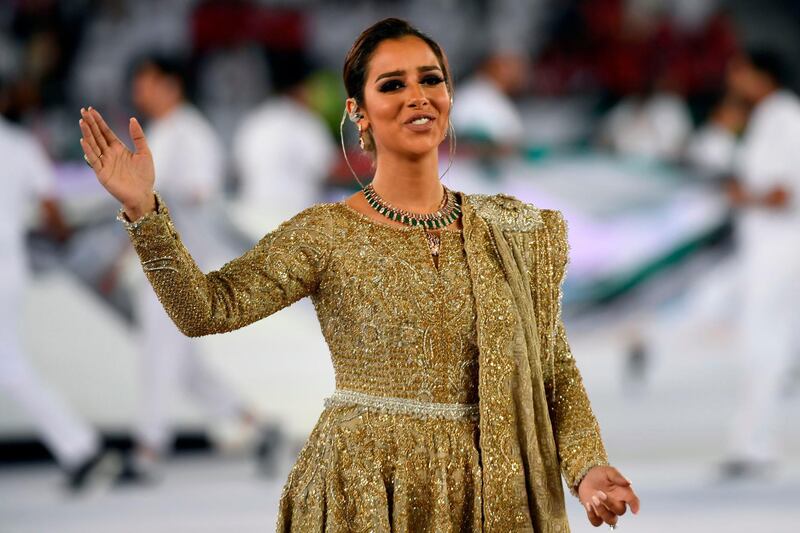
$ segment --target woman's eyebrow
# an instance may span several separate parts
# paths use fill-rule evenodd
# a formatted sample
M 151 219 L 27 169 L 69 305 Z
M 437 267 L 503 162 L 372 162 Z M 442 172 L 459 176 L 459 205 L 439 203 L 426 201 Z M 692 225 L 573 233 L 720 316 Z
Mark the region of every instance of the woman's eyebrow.
M 394 71 L 386 72 L 376 77 L 375 82 L 377 82 L 385 78 L 390 77 L 401 76 L 405 74 L 406 70 L 396 70 Z M 426 72 L 434 70 L 441 70 L 440 66 L 430 65 L 422 66 L 417 68 L 417 72 Z

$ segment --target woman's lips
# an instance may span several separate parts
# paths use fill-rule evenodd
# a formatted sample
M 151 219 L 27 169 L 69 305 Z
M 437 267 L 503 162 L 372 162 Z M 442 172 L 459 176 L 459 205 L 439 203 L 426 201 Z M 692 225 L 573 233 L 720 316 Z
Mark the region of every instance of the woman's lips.
M 408 122 L 403 125 L 412 131 L 417 132 L 427 132 L 432 130 L 435 119 L 429 118 L 427 121 L 420 124 L 415 124 L 412 122 Z

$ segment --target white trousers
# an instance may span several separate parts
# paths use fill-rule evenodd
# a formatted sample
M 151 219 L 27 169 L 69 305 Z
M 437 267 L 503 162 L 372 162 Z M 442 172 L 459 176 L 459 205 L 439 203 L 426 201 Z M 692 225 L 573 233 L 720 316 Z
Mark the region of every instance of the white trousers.
M 800 351 L 800 338 L 797 333 L 800 326 L 800 251 L 796 234 L 779 225 L 773 226 L 767 220 L 744 220 L 738 235 L 742 297 L 740 315 L 741 348 L 744 380 L 738 413 L 734 416 L 730 453 L 735 458 L 758 461 L 770 461 L 777 458 L 776 433 L 775 424 L 780 407 L 780 398 L 787 372 Z
M 23 293 L 23 280 L 11 284 L 9 279 L 2 279 L 3 285 L 0 289 L 0 392 L 7 394 L 26 412 L 39 432 L 45 444 L 63 468 L 70 469 L 88 458 L 99 449 L 100 439 L 96 432 L 74 412 L 66 404 L 38 375 L 23 354 L 20 336 L 20 317 L 22 313 Z M 61 357 L 69 357 L 69 354 L 57 354 Z
M 145 281 L 137 286 L 135 296 L 135 313 L 140 325 L 142 399 L 140 419 L 137 435 L 138 442 L 161 453 L 166 452 L 172 445 L 173 433 L 170 420 L 170 410 L 174 392 L 179 391 L 186 393 L 202 407 L 207 414 L 220 419 L 239 417 L 242 411 L 243 403 L 236 392 L 212 369 L 205 362 L 197 351 L 195 340 L 187 337 L 180 332 L 166 313 L 151 286 Z

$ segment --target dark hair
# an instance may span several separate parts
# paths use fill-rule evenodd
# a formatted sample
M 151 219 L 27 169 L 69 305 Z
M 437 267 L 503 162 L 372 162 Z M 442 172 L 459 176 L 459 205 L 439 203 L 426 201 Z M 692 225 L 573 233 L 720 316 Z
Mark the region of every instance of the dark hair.
M 745 56 L 754 69 L 770 77 L 777 86 L 786 86 L 789 82 L 789 72 L 785 61 L 781 53 L 771 48 L 759 47 L 753 47 L 746 50 Z
M 437 42 L 404 20 L 396 18 L 385 18 L 372 25 L 362 32 L 352 46 L 345 59 L 343 69 L 343 79 L 348 98 L 353 98 L 359 106 L 364 106 L 364 89 L 369 62 L 374 52 L 380 43 L 386 40 L 397 39 L 407 36 L 414 36 L 424 41 L 431 49 L 436 56 L 443 73 L 449 94 L 453 94 L 448 62 L 443 50 Z M 368 131 L 365 140 L 365 149 L 372 152 L 375 145 Z
M 148 52 L 137 57 L 133 62 L 130 70 L 133 77 L 137 75 L 142 71 L 149 68 L 153 69 L 161 75 L 172 79 L 179 84 L 184 94 L 184 96 L 188 98 L 192 88 L 190 62 L 182 56 L 160 52 Z
M 277 93 L 284 93 L 298 86 L 308 79 L 314 71 L 314 66 L 313 62 L 306 53 L 299 51 L 269 51 L 265 53 L 270 70 L 270 78 L 273 90 Z

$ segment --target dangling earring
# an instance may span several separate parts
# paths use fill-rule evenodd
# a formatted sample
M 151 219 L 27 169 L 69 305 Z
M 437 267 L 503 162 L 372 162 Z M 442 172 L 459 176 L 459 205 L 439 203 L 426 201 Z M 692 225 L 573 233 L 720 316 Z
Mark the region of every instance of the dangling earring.
M 340 142 L 343 155 L 346 163 L 352 174 L 362 189 L 365 187 L 359 178 L 352 166 L 347 155 L 347 151 L 345 146 L 344 135 L 343 131 L 344 123 L 348 115 L 346 107 L 345 107 L 339 124 Z M 350 119 L 352 122 L 355 117 L 351 116 Z
M 365 146 L 362 132 L 362 128 L 360 124 L 358 125 L 357 125 L 359 137 L 359 145 L 362 151 L 365 149 Z

